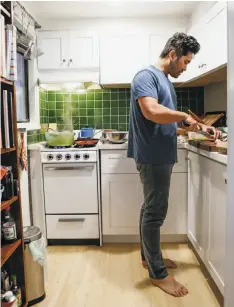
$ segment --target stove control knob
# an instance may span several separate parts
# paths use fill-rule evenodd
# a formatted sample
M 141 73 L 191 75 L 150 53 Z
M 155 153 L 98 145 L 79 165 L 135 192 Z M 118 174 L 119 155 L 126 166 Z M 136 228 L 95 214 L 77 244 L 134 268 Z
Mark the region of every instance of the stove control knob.
M 71 155 L 70 154 L 66 154 L 65 157 L 66 160 L 70 160 L 71 159 Z
M 88 153 L 87 153 L 83 155 L 84 160 L 88 160 L 90 156 L 89 155 Z
M 62 154 L 57 154 L 56 158 L 58 159 L 56 160 L 61 160 L 62 158 Z
M 76 154 L 74 155 L 75 159 L 75 160 L 79 160 L 80 158 L 80 154 Z
M 47 157 L 48 160 L 53 160 L 53 155 L 52 154 L 48 154 Z

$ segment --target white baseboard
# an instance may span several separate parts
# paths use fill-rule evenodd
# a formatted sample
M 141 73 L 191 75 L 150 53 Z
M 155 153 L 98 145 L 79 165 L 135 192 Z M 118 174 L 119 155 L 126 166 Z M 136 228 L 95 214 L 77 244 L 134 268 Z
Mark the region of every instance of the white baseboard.
M 108 243 L 139 243 L 140 241 L 140 240 L 139 236 L 135 235 L 104 235 L 103 238 L 103 244 Z M 188 238 L 186 234 L 179 234 L 174 235 L 168 234 L 164 234 L 162 235 L 161 236 L 161 242 L 164 243 L 186 243 L 188 242 Z

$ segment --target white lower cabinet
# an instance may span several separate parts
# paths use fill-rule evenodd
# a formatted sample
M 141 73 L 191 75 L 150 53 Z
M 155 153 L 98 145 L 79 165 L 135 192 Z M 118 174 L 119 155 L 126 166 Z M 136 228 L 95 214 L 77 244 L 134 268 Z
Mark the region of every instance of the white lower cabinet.
M 142 185 L 140 181 L 140 177 L 133 160 L 126 158 L 127 154 L 126 150 L 101 150 L 101 183 L 102 203 L 103 235 L 139 235 L 139 222 L 140 210 L 144 200 Z M 171 182 L 168 213 L 165 222 L 161 229 L 161 233 L 167 235 L 183 234 L 186 235 L 187 231 L 187 150 L 183 149 L 178 149 L 178 162 L 174 167 Z
M 224 293 L 224 279 L 225 257 L 226 206 L 227 201 L 225 180 L 224 176 L 226 172 L 226 166 L 195 153 L 189 152 L 188 197 L 188 237 L 216 283 L 222 293 Z
M 140 232 L 138 230 L 140 209 L 143 203 L 143 196 L 140 179 L 138 174 L 103 174 L 102 177 L 102 195 L 103 229 L 103 234 L 114 235 L 136 235 Z

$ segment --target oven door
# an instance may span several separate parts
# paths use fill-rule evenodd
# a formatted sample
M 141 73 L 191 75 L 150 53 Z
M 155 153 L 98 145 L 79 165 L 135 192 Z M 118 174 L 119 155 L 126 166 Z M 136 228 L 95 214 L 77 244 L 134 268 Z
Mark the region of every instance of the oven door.
M 44 187 L 45 207 L 46 214 L 75 214 L 98 213 L 98 201 L 97 178 L 97 169 L 96 163 L 73 163 L 65 164 L 57 163 L 51 164 L 43 164 Z

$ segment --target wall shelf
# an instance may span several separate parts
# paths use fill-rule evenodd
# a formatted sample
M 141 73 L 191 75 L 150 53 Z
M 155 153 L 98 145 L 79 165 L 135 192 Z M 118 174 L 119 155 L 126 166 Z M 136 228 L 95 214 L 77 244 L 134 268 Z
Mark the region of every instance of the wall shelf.
M 16 150 L 15 146 L 14 148 L 1 148 L 1 154 L 3 154 L 15 151 Z
M 8 84 L 9 85 L 13 85 L 13 82 L 2 77 L 0 77 L 1 81 L 1 83 Z
M 15 242 L 4 246 L 4 244 L 1 248 L 1 268 L 4 265 L 9 258 L 21 244 L 21 239 L 20 239 Z
M 15 196 L 9 200 L 5 201 L 2 201 L 1 204 L 1 211 L 12 205 L 12 204 L 18 200 L 18 196 Z

